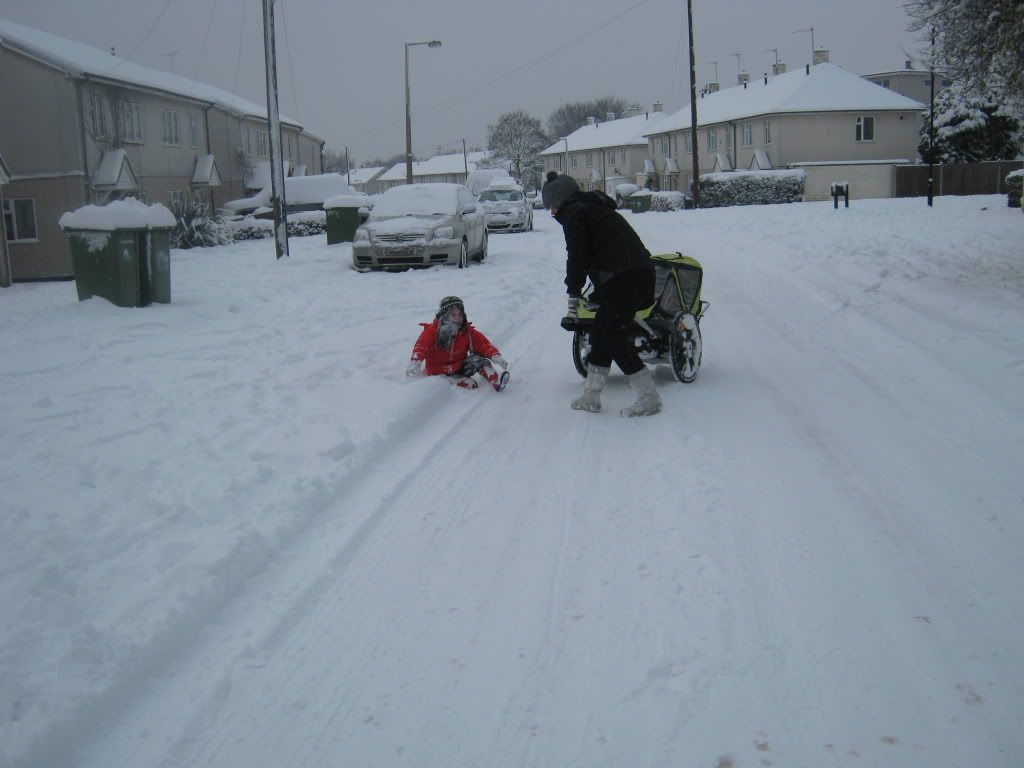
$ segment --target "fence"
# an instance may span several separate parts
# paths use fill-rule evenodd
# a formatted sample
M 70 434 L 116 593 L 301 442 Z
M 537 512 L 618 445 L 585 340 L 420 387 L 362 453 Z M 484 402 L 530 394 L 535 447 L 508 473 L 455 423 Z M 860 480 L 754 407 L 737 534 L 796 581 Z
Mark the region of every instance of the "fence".
M 994 161 L 970 164 L 935 165 L 933 194 L 938 196 L 943 195 L 963 195 L 1002 194 L 1006 192 L 1005 178 L 1007 174 L 1024 166 L 1024 161 Z M 903 165 L 895 167 L 895 197 L 922 197 L 928 195 L 928 175 L 929 167 L 925 165 Z

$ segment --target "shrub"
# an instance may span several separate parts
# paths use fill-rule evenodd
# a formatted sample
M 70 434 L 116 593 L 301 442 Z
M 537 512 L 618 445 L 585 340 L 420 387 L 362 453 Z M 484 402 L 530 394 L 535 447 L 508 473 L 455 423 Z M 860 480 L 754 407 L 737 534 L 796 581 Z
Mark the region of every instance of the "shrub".
M 665 192 L 655 192 L 651 197 L 651 211 L 663 212 L 680 210 L 692 207 L 692 200 L 682 192 L 678 191 L 669 191 Z
M 176 220 L 176 226 L 171 235 L 171 246 L 175 248 L 186 249 L 230 244 L 233 240 L 230 230 L 220 217 L 210 215 L 207 201 L 186 196 L 183 200 L 172 202 L 171 211 Z
M 801 170 L 770 170 L 768 171 L 750 171 L 726 172 L 707 174 L 700 177 L 700 185 L 701 207 L 717 207 L 739 205 L 758 205 L 800 202 L 803 198 L 807 173 Z
M 288 214 L 287 219 L 287 232 L 289 237 L 299 237 L 323 234 L 326 230 L 326 213 L 322 210 Z M 235 240 L 248 240 L 270 238 L 274 237 L 274 222 L 269 219 L 258 219 L 250 215 L 239 220 L 227 224 Z
M 1022 207 L 1022 187 L 1024 187 L 1024 168 L 1010 173 L 1005 179 L 1007 189 L 1008 207 Z

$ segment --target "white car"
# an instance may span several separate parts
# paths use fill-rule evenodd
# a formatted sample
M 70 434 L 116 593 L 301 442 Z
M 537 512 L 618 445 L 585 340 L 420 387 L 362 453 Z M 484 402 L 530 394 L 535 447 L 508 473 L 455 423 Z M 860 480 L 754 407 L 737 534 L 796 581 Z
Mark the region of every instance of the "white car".
M 353 266 L 358 271 L 427 267 L 439 264 L 452 264 L 464 269 L 471 258 L 479 262 L 486 258 L 488 247 L 488 235 L 484 217 L 470 191 L 463 185 L 447 183 L 425 183 L 399 186 L 387 190 L 376 200 L 367 221 L 357 228 L 352 246 Z
M 481 192 L 478 201 L 485 215 L 488 231 L 496 232 L 529 231 L 533 229 L 533 208 L 531 202 L 527 199 L 522 187 L 517 184 L 494 183 Z

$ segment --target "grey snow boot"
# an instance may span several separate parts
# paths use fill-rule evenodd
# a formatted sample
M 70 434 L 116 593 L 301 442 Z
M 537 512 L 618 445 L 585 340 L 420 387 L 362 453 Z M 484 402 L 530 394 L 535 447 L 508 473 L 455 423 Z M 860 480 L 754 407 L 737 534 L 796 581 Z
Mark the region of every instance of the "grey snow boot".
M 628 383 L 637 393 L 637 400 L 633 405 L 620 411 L 621 416 L 631 417 L 657 414 L 661 409 L 662 403 L 655 386 L 654 381 L 649 369 L 645 367 L 636 373 L 627 376 Z
M 588 365 L 588 374 L 584 386 L 583 395 L 571 401 L 571 407 L 576 410 L 580 410 L 597 413 L 601 410 L 600 394 L 605 385 L 610 368 L 593 365 Z

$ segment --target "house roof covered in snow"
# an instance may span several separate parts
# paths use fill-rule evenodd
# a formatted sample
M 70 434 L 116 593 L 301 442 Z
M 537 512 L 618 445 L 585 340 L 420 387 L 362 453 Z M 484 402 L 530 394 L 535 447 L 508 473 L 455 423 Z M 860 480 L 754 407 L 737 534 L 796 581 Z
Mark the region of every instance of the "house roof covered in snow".
M 863 111 L 915 111 L 925 108 L 920 102 L 898 94 L 830 63 L 812 66 L 808 74 L 804 68 L 765 78 L 751 79 L 746 87 L 738 86 L 706 95 L 697 101 L 698 125 L 710 125 L 769 114 Z M 688 129 L 691 124 L 689 103 L 645 135 L 652 135 Z
M 645 135 L 653 132 L 669 115 L 662 112 L 650 112 L 628 117 L 585 125 L 568 135 L 568 152 L 581 151 L 626 146 L 639 146 L 648 144 Z M 541 155 L 557 155 L 566 152 L 566 142 L 560 139 L 543 151 Z
M 346 177 L 350 179 L 350 183 L 354 185 L 359 184 L 364 184 L 374 180 L 382 173 L 386 170 L 383 166 L 379 167 L 352 168 Z
M 413 178 L 438 175 L 465 173 L 467 164 L 469 171 L 476 170 L 479 164 L 485 161 L 488 155 L 486 151 L 468 152 L 466 156 L 461 153 L 442 155 L 437 155 L 427 160 L 413 162 Z M 390 181 L 406 179 L 406 165 L 403 161 L 396 164 L 378 178 L 382 181 Z
M 0 46 L 18 50 L 44 63 L 61 70 L 73 77 L 88 77 L 125 83 L 146 89 L 154 90 L 214 105 L 232 114 L 267 120 L 267 107 L 208 84 L 134 63 L 94 47 L 0 18 Z M 281 122 L 295 127 L 304 128 L 300 122 L 281 115 Z

